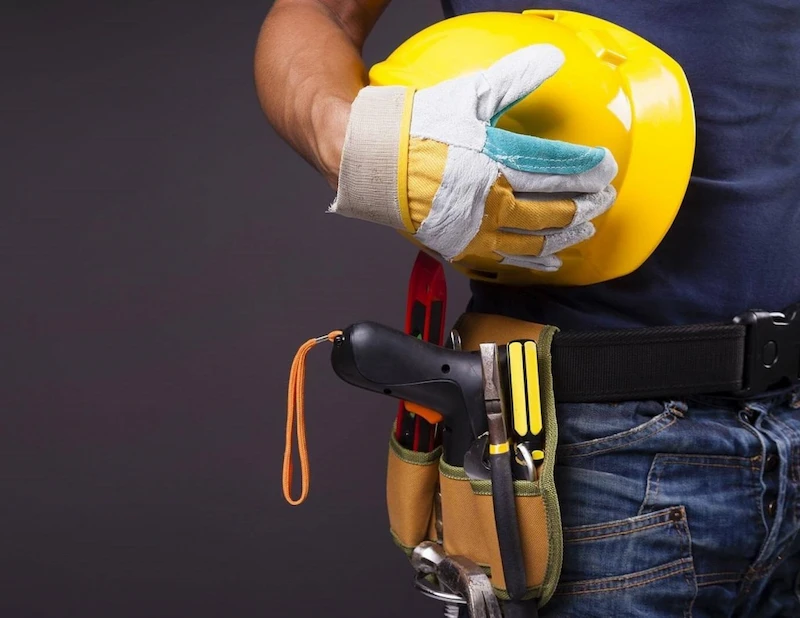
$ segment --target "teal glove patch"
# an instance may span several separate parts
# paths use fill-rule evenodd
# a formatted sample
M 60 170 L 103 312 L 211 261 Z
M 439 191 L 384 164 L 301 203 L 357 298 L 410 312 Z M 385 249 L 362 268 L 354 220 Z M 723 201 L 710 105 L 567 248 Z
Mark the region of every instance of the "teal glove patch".
M 493 127 L 486 129 L 486 140 L 482 152 L 492 159 L 512 169 L 525 172 L 542 173 L 562 175 L 572 175 L 586 172 L 596 167 L 603 160 L 607 153 L 603 148 L 595 148 L 553 140 L 548 140 L 532 136 L 522 135 Z

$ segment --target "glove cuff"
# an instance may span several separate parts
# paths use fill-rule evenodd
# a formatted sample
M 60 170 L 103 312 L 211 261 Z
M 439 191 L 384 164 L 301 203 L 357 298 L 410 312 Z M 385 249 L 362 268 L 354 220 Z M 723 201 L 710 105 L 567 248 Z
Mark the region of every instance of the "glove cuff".
M 353 103 L 341 157 L 337 196 L 328 211 L 345 216 L 362 219 L 400 229 L 415 230 L 408 214 L 406 176 L 410 118 L 414 89 L 400 86 L 367 86 L 361 90 Z

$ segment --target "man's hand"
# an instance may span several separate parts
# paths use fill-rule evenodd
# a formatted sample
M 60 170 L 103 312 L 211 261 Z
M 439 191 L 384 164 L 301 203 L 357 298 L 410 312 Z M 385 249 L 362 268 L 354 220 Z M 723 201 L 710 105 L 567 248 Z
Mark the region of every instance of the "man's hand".
M 256 88 L 262 108 L 273 127 L 302 157 L 322 173 L 332 187 L 336 189 L 343 143 L 352 103 L 359 91 L 368 83 L 367 72 L 360 55 L 364 41 L 390 0 L 276 0 L 264 22 L 256 46 L 254 67 Z
M 485 70 L 446 81 L 420 91 L 400 86 L 369 86 L 362 89 L 354 102 L 344 148 L 338 194 L 331 211 L 401 229 L 446 259 L 476 270 L 498 263 L 552 272 L 562 265 L 555 253 L 594 235 L 592 219 L 607 210 L 616 197 L 611 183 L 618 170 L 610 150 L 542 139 L 501 130 L 495 126 L 500 115 L 557 72 L 565 60 L 562 52 L 551 45 L 533 45 L 508 55 Z

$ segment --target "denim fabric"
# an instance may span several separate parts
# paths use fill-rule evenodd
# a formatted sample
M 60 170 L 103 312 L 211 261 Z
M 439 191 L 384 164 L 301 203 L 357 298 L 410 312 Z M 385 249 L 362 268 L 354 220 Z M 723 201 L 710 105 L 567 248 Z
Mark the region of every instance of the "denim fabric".
M 562 575 L 556 594 L 540 613 L 541 618 L 592 617 L 800 617 L 800 501 L 800 395 L 788 393 L 746 403 L 707 399 L 672 402 L 641 401 L 612 404 L 563 404 L 558 406 L 559 442 L 556 464 L 556 482 L 561 503 L 565 545 Z

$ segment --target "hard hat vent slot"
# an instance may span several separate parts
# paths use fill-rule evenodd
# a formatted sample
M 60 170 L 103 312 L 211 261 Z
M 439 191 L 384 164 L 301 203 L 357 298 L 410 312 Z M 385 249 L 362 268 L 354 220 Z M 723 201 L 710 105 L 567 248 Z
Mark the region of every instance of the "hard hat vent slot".
M 626 58 L 622 55 L 616 52 L 606 49 L 600 54 L 600 59 L 613 65 L 618 66 L 625 62 Z

